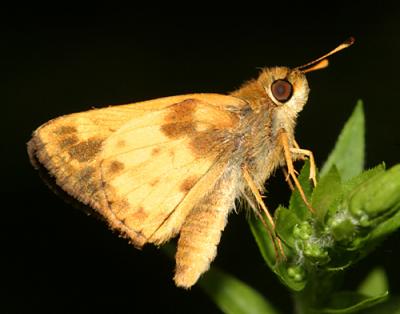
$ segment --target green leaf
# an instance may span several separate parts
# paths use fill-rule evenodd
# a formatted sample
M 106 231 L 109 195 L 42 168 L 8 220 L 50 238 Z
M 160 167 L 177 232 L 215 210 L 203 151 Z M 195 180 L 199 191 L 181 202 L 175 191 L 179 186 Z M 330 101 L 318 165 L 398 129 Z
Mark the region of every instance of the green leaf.
M 261 254 L 264 260 L 271 269 L 273 269 L 275 264 L 276 260 L 275 248 L 270 236 L 265 225 L 260 220 L 256 215 L 252 214 L 248 217 L 248 222 L 250 226 L 251 231 L 255 239 Z M 265 220 L 267 218 L 264 216 Z
M 388 170 L 377 175 L 360 186 L 353 195 L 350 201 L 350 210 L 354 213 L 364 213 L 371 217 L 380 215 L 396 207 L 400 206 L 400 164 L 393 167 Z
M 341 132 L 333 150 L 322 168 L 320 173 L 321 177 L 327 174 L 333 165 L 335 164 L 343 180 L 349 179 L 361 173 L 364 167 L 365 133 L 365 125 L 363 109 L 363 104 L 361 100 L 359 100 L 351 116 L 345 125 Z
M 293 211 L 289 210 L 282 206 L 279 206 L 275 212 L 276 231 L 282 241 L 283 241 L 289 246 L 293 248 L 295 243 L 294 229 L 296 225 L 300 225 L 301 221 L 298 218 Z
M 310 217 L 310 211 L 304 202 L 299 193 L 297 189 L 292 192 L 289 204 L 289 209 L 293 211 L 297 215 L 299 219 L 303 221 Z M 302 169 L 299 174 L 298 179 L 307 199 L 310 201 L 313 188 L 309 179 L 310 164 L 308 160 L 306 160 Z
M 381 240 L 388 235 L 392 233 L 400 228 L 400 210 L 398 210 L 394 215 L 385 221 L 376 226 L 371 232 L 369 237 L 369 241 L 379 241 Z
M 389 300 L 363 312 L 363 314 L 400 314 L 400 296 L 391 296 Z
M 368 180 L 375 176 L 384 172 L 385 170 L 385 164 L 381 164 L 375 167 L 362 172 L 361 174 L 357 176 L 352 178 L 344 183 L 344 189 L 349 192 L 353 190 Z
M 334 202 L 341 196 L 342 188 L 340 175 L 334 164 L 328 173 L 323 177 L 321 179 L 319 183 L 314 190 L 311 202 L 312 206 L 316 211 L 316 216 L 319 221 L 323 223 L 326 214 L 331 207 Z
M 358 292 L 364 294 L 364 295 L 373 296 L 381 295 L 387 292 L 388 290 L 388 280 L 385 272 L 383 268 L 379 267 L 377 267 L 371 271 L 359 286 L 358 288 Z
M 216 304 L 220 308 L 222 312 L 229 314 L 248 314 L 252 313 L 269 314 L 279 314 L 279 313 L 268 300 L 267 300 L 257 291 L 245 283 L 236 278 L 231 275 L 226 273 L 214 266 L 213 266 L 199 279 L 198 284 L 205 292 Z M 173 258 L 175 254 L 176 248 L 171 242 L 161 246 L 162 251 L 169 257 Z
M 367 296 L 360 293 L 354 292 L 339 292 L 332 295 L 330 304 L 328 307 L 320 309 L 315 309 L 315 313 L 328 314 L 340 314 L 355 313 L 361 310 L 369 308 L 373 306 L 386 300 L 388 296 L 388 292 L 375 296 Z
M 214 302 L 215 302 L 222 312 L 229 314 L 278 314 L 278 311 L 257 291 L 248 285 L 236 278 L 214 267 L 212 267 L 199 281 L 199 285 Z
M 293 266 L 283 261 L 276 263 L 276 254 L 274 245 L 266 228 L 259 218 L 254 215 L 251 215 L 248 220 L 252 233 L 255 239 L 261 254 L 264 260 L 269 267 L 278 277 L 280 281 L 290 289 L 295 291 L 299 291 L 303 289 L 306 283 L 306 276 L 304 275 L 304 271 L 301 267 Z M 288 248 L 286 247 L 285 254 Z

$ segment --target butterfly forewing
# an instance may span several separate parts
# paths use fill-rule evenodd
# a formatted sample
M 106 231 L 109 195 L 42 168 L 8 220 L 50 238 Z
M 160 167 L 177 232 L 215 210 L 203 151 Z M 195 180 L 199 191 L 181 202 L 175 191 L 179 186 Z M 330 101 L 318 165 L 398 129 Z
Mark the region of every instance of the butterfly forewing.
M 147 242 L 161 243 L 177 233 L 189 212 L 204 196 L 223 173 L 231 150 L 229 138 L 233 133 L 239 122 L 239 118 L 226 107 L 242 107 L 244 103 L 234 97 L 212 94 L 195 94 L 171 97 L 135 104 L 97 109 L 86 112 L 69 115 L 51 121 L 39 128 L 29 144 L 29 150 L 49 171 L 55 178 L 58 185 L 75 198 L 99 211 L 108 221 L 112 227 L 123 231 L 138 247 Z

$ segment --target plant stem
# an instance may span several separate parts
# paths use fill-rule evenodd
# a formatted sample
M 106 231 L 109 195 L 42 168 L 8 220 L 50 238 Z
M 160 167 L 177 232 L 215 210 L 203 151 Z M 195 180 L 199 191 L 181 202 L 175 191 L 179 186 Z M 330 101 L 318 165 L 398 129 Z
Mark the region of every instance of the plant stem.
M 314 309 L 320 308 L 328 300 L 340 281 L 342 276 L 337 272 L 317 272 L 312 274 L 309 281 L 306 286 L 302 291 L 294 293 L 294 312 L 297 314 L 316 314 L 316 311 Z

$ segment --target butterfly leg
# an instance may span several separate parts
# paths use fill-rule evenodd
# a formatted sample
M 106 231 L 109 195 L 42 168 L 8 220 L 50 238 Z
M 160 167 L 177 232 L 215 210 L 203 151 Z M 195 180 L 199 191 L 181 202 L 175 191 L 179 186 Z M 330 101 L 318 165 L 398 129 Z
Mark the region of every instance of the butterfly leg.
M 312 152 L 312 151 L 304 149 L 299 148 L 295 147 L 297 148 L 290 148 L 290 151 L 295 154 L 297 154 L 308 157 L 310 162 L 310 168 L 309 179 L 312 180 L 314 187 L 317 185 L 316 174 L 316 166 L 314 156 Z
M 311 212 L 315 211 L 311 206 L 306 197 L 303 189 L 297 178 L 297 174 L 298 174 L 294 168 L 291 149 L 289 145 L 289 139 L 287 133 L 283 132 L 281 132 L 279 138 L 281 146 L 282 144 L 285 159 L 287 167 L 287 171 L 289 175 L 293 181 L 299 192 L 301 197 L 308 208 Z M 314 162 L 314 166 L 315 168 L 315 164 Z
M 276 236 L 275 231 L 275 224 L 273 219 L 268 209 L 262 199 L 262 196 L 257 187 L 246 167 L 242 167 L 243 176 L 249 187 L 258 204 L 263 211 L 267 217 L 268 223 L 264 222 L 262 215 L 258 213 L 261 220 L 267 228 L 268 232 L 275 247 L 277 258 L 278 259 L 282 258 L 285 259 L 285 255 L 283 249 L 280 239 Z
M 289 175 L 287 170 L 286 169 L 282 167 L 281 169 L 288 184 L 291 191 L 294 191 L 295 190 L 295 186 L 294 188 L 292 181 L 290 179 L 290 175 Z
M 313 181 L 314 187 L 317 185 L 316 174 L 316 166 L 314 156 L 312 151 L 311 150 L 301 149 L 300 145 L 298 144 L 296 140 L 293 140 L 294 146 L 294 148 L 291 148 L 292 153 L 296 153 L 299 154 L 301 159 L 304 160 L 305 158 L 303 157 L 307 156 L 310 162 L 310 170 L 309 179 Z

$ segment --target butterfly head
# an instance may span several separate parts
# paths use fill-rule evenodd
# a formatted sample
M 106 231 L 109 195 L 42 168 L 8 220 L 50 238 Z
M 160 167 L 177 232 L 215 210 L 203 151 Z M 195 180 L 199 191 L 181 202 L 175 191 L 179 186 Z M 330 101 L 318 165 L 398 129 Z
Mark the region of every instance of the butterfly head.
M 351 37 L 329 52 L 318 58 L 304 65 L 292 69 L 285 67 L 273 67 L 264 69 L 259 78 L 259 81 L 265 90 L 268 96 L 276 106 L 284 108 L 284 110 L 296 114 L 301 111 L 308 99 L 309 89 L 305 74 L 316 70 L 326 68 L 329 63 L 327 57 L 328 57 L 350 46 L 354 43 L 354 38 Z
M 259 78 L 259 81 L 270 99 L 276 106 L 286 110 L 288 110 L 296 114 L 301 111 L 306 102 L 307 102 L 309 91 L 308 83 L 304 73 L 296 68 L 292 69 L 285 67 L 272 67 L 264 69 Z

